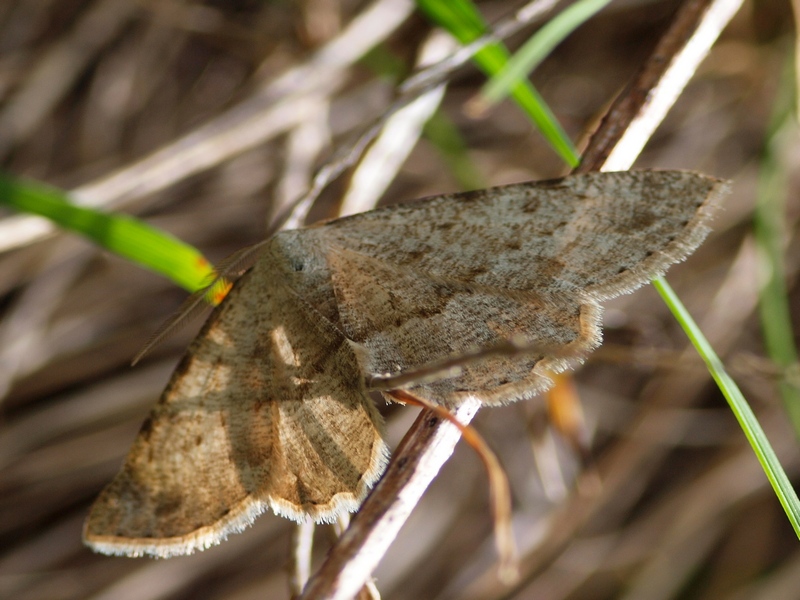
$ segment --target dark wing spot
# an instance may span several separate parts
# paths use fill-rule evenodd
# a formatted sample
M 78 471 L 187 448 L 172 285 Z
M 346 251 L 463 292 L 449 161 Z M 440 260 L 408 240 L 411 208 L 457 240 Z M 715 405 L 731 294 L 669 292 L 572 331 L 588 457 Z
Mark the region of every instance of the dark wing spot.
M 620 228 L 624 230 L 629 229 L 636 231 L 642 231 L 651 228 L 658 218 L 657 216 L 649 212 L 644 212 L 632 216 L 631 220 L 626 223 L 620 223 Z
M 522 213 L 535 213 L 539 208 L 541 202 L 538 198 L 533 198 L 523 205 L 521 209 Z
M 153 424 L 152 417 L 148 416 L 142 424 L 139 431 L 139 435 L 145 439 L 145 440 L 149 439 L 152 432 Z
M 156 516 L 165 516 L 173 514 L 179 510 L 182 504 L 182 497 L 178 494 L 166 494 L 159 498 L 158 499 L 157 504 L 154 510 Z
M 431 251 L 427 246 L 423 248 L 417 248 L 410 250 L 406 252 L 406 258 L 409 260 L 416 260 L 423 256 L 427 255 Z

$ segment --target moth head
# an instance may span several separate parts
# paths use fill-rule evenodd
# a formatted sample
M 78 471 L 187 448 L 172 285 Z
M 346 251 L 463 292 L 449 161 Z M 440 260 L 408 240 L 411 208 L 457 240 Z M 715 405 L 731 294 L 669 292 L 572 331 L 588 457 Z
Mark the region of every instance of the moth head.
M 268 251 L 272 263 L 288 276 L 301 276 L 305 274 L 317 272 L 325 268 L 324 258 L 319 250 L 319 243 L 305 230 L 291 230 L 278 233 L 271 240 Z

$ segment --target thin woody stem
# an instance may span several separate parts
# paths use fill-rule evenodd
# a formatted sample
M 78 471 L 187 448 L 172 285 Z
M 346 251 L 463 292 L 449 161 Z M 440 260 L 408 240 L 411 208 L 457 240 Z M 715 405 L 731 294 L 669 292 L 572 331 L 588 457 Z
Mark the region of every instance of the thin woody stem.
M 500 557 L 500 574 L 505 583 L 512 583 L 519 579 L 518 554 L 511 527 L 511 494 L 507 476 L 497 456 L 476 429 L 470 425 L 461 423 L 453 414 L 443 407 L 435 405 L 421 397 L 402 390 L 396 390 L 388 394 L 399 402 L 421 406 L 436 414 L 458 428 L 462 438 L 474 449 L 484 464 L 490 484 L 490 496 L 494 519 L 495 539 L 497 550 Z
M 625 93 L 620 95 L 604 117 L 599 128 L 592 136 L 574 173 L 607 170 L 622 170 L 629 169 L 668 111 L 677 99 L 724 28 L 741 6 L 743 0 L 687 0 L 678 11 L 670 27 L 661 38 L 658 44 Z
M 290 592 L 294 596 L 300 595 L 310 576 L 311 570 L 311 562 L 315 525 L 313 521 L 309 520 L 296 526 L 293 531 L 291 547 L 292 545 L 289 581 Z

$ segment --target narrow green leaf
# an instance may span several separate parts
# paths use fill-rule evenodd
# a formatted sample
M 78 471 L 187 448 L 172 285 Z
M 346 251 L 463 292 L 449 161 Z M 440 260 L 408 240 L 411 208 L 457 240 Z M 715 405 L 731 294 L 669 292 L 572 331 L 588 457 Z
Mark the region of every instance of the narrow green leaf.
M 693 319 L 669 285 L 662 277 L 652 283 L 704 361 L 711 375 L 726 399 L 767 476 L 799 539 L 800 537 L 800 501 L 756 417 L 737 385 L 725 370 L 723 364 Z
M 577 28 L 609 4 L 611 0 L 580 0 L 564 10 L 545 25 L 522 46 L 498 73 L 493 76 L 482 88 L 481 97 L 487 105 L 495 104 L 507 96 L 518 81 L 525 80 L 528 76 L 552 51 L 559 44 Z
M 55 188 L 36 182 L 19 180 L 0 173 L 0 202 L 16 210 L 45 217 L 63 228 L 82 235 L 109 251 L 165 276 L 183 288 L 193 292 L 200 290 L 209 285 L 215 277 L 213 266 L 199 251 L 175 238 L 128 215 L 110 214 L 73 204 L 67 194 Z
M 511 87 L 511 95 L 517 103 L 526 113 L 548 142 L 567 164 L 574 168 L 580 161 L 577 151 L 569 138 L 541 96 L 526 79 L 518 82 Z M 421 11 L 463 44 L 470 43 L 488 31 L 488 27 L 473 3 L 468 0 L 417 0 L 417 4 Z M 510 54 L 504 46 L 497 42 L 486 46 L 476 53 L 473 60 L 485 73 L 491 76 L 500 71 L 508 61 Z

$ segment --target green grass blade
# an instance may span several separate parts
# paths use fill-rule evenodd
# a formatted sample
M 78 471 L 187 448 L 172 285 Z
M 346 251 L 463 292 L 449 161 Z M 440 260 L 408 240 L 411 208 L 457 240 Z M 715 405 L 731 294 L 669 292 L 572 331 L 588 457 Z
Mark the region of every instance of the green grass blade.
M 481 91 L 481 98 L 488 105 L 495 104 L 507 96 L 517 82 L 525 79 L 553 50 L 557 46 L 577 28 L 609 4 L 611 0 L 580 0 L 564 10 L 545 25 L 522 46 L 498 73 L 493 76 L 484 86 Z
M 756 417 L 736 384 L 725 370 L 723 364 L 690 315 L 663 277 L 653 281 L 654 286 L 706 364 L 709 371 L 728 403 L 767 476 L 799 539 L 800 537 L 800 501 Z
M 526 81 L 519 81 L 510 88 L 510 94 L 517 103 L 526 113 L 548 142 L 564 161 L 573 168 L 581 162 L 577 151 L 569 138 L 543 99 L 533 86 Z M 470 43 L 488 31 L 488 27 L 473 3 L 468 0 L 417 0 L 417 4 L 422 12 L 464 44 Z M 501 71 L 508 61 L 510 54 L 502 44 L 495 43 L 488 45 L 475 54 L 474 61 L 487 75 L 491 76 Z
M 63 228 L 82 235 L 104 248 L 120 256 L 167 277 L 181 287 L 193 292 L 200 290 L 209 285 L 216 275 L 213 267 L 198 250 L 157 229 L 130 216 L 105 213 L 73 204 L 67 194 L 55 188 L 36 182 L 19 180 L 0 173 L 0 203 L 19 211 L 34 214 L 47 218 Z

